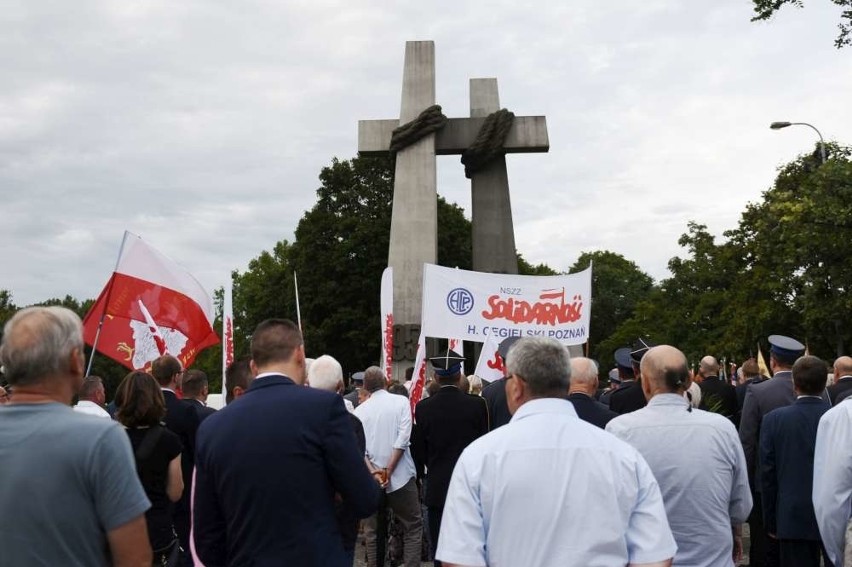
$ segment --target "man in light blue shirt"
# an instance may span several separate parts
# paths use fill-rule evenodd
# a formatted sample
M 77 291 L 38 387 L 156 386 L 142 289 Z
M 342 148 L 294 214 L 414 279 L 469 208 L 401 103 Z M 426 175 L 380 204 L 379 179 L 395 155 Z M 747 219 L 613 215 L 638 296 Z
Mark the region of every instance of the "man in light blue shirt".
M 668 518 L 678 549 L 674 564 L 695 567 L 733 566 L 742 553 L 740 534 L 741 525 L 748 517 L 752 504 L 744 454 L 736 431 L 730 420 L 720 415 L 692 408 L 682 395 L 689 386 L 689 374 L 686 357 L 676 348 L 665 345 L 651 348 L 641 361 L 642 386 L 649 401 L 646 408 L 613 419 L 605 429 L 635 447 L 647 461 L 660 486 Z
M 658 485 L 646 462 L 635 449 L 577 417 L 571 402 L 564 399 L 569 386 L 570 364 L 567 349 L 556 340 L 544 338 L 525 338 L 516 342 L 508 353 L 506 391 L 508 407 L 513 414 L 510 423 L 480 438 L 466 448 L 454 469 L 444 511 L 436 557 L 446 566 L 463 566 L 610 567 L 630 565 L 668 566 L 677 548 L 668 525 Z
M 812 498 L 818 526 L 824 547 L 828 556 L 836 567 L 850 564 L 844 562 L 844 538 L 852 516 L 852 398 L 847 398 L 822 416 L 818 426 L 814 456 L 813 491 Z M 847 557 L 852 556 L 852 550 L 845 551 Z

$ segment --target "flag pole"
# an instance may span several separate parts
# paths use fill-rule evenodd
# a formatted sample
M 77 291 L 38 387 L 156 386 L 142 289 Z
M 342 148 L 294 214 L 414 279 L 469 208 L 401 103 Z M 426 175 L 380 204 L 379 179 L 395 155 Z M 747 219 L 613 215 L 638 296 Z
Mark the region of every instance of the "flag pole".
M 105 318 L 114 283 L 114 276 L 118 269 L 125 246 L 129 232 L 125 230 L 114 270 L 110 279 L 109 287 L 105 298 L 104 309 L 99 321 L 98 326 L 92 347 L 92 352 L 86 370 L 85 376 L 88 377 L 90 374 L 100 335 Z

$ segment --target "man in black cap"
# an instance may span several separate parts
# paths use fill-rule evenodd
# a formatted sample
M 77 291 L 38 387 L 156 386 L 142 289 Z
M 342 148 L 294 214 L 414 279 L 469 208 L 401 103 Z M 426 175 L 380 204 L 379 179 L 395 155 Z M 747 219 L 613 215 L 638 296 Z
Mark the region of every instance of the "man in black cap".
M 617 350 L 615 354 L 616 362 L 620 372 L 624 369 L 622 385 L 610 398 L 610 409 L 619 414 L 623 414 L 638 410 L 646 406 L 647 402 L 642 388 L 639 368 L 643 355 L 654 345 L 649 340 L 639 337 L 632 349 L 624 348 Z M 627 378 L 630 376 L 636 378 Z
M 618 390 L 622 382 L 620 370 L 616 366 L 616 368 L 611 369 L 608 375 L 609 387 L 598 393 L 597 400 L 608 407 L 609 406 L 611 395 Z M 631 375 L 632 373 L 632 367 L 631 369 Z
M 511 420 L 511 415 L 507 404 L 506 393 L 506 376 L 505 363 L 510 347 L 521 337 L 517 336 L 513 336 L 505 339 L 498 345 L 498 354 L 503 365 L 503 369 L 504 377 L 499 380 L 496 380 L 484 388 L 481 395 L 486 400 L 488 408 L 491 431 L 506 424 Z
M 759 486 L 756 481 L 760 476 L 760 465 L 757 453 L 761 422 L 764 416 L 775 409 L 788 406 L 794 402 L 796 398 L 792 377 L 792 368 L 797 359 L 805 353 L 805 345 L 795 339 L 779 335 L 772 335 L 767 338 L 771 346 L 770 353 L 770 369 L 774 376 L 765 382 L 750 385 L 747 389 L 742 412 L 739 434 L 745 454 L 751 487 L 753 492 L 754 507 L 749 518 L 751 539 L 750 566 L 778 566 L 779 553 L 777 540 L 766 537 L 762 515 L 763 506 Z M 828 402 L 828 396 L 824 391 L 821 396 Z
M 480 397 L 467 394 L 459 390 L 458 383 L 462 376 L 463 357 L 449 349 L 443 355 L 430 359 L 440 391 L 416 404 L 415 423 L 412 435 L 412 451 L 419 479 L 427 470 L 424 501 L 428 509 L 428 519 L 433 558 L 437 548 L 444 505 L 452 473 L 459 456 L 470 443 L 488 432 L 488 413 L 486 402 Z M 440 567 L 440 561 L 435 561 L 436 567 Z

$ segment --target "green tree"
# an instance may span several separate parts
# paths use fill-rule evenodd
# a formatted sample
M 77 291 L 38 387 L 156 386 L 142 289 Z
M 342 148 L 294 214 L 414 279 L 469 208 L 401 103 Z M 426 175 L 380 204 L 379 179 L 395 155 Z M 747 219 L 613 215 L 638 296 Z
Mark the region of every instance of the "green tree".
M 632 317 L 638 302 L 647 298 L 653 286 L 653 279 L 639 268 L 635 263 L 614 252 L 608 251 L 582 252 L 575 263 L 569 268 L 569 273 L 575 273 L 586 269 L 592 263 L 592 294 L 590 332 L 589 340 L 591 357 L 608 366 L 612 363 L 612 351 L 601 349 L 603 341 L 613 335 L 620 324 Z
M 841 13 L 841 20 L 837 27 L 841 31 L 835 41 L 835 47 L 840 48 L 852 44 L 852 0 L 831 0 L 832 3 L 840 7 L 845 8 Z M 785 5 L 789 4 L 799 8 L 803 7 L 803 0 L 752 0 L 755 14 L 751 21 L 761 21 L 770 19 L 773 15 Z

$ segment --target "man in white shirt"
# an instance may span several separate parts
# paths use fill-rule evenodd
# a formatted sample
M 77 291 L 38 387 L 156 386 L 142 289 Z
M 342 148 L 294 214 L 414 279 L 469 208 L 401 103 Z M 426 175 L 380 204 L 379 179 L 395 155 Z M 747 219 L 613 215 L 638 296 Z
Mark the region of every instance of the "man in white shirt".
M 702 410 L 694 410 L 683 395 L 690 383 L 687 359 L 679 349 L 666 345 L 652 347 L 643 357 L 641 363 L 641 385 L 649 402 L 645 408 L 615 418 L 607 424 L 606 430 L 635 447 L 647 461 L 661 489 L 669 523 L 678 546 L 674 564 L 696 567 L 733 567 L 742 554 L 741 525 L 747 519 L 752 507 L 745 457 L 736 430 L 730 420 L 722 415 Z
M 657 483 L 642 455 L 628 444 L 578 418 L 571 402 L 563 398 L 570 385 L 570 364 L 568 350 L 557 340 L 537 337 L 520 339 L 508 351 L 506 393 L 509 410 L 513 415 L 509 423 L 471 443 L 462 454 L 454 470 L 446 502 L 436 557 L 446 566 L 529 565 L 539 567 L 623 567 L 627 565 L 669 566 L 676 550 Z
M 84 381 L 79 393 L 79 402 L 72 408 L 77 412 L 85 414 L 109 419 L 110 416 L 103 406 L 105 402 L 105 391 L 101 377 L 89 376 Z
M 852 400 L 846 399 L 825 413 L 821 418 L 818 426 L 814 456 L 813 489 L 812 498 L 819 530 L 826 553 L 836 567 L 850 564 L 852 550 L 845 549 L 846 561 L 844 564 L 844 549 L 845 535 L 852 519 Z
M 406 397 L 387 393 L 385 375 L 379 367 L 373 366 L 364 371 L 364 389 L 370 393 L 370 398 L 356 407 L 355 414 L 362 422 L 365 434 L 368 466 L 375 471 L 380 471 L 387 480 L 385 484 L 387 506 L 391 508 L 403 527 L 404 567 L 420 567 L 422 529 L 422 519 L 416 482 L 416 471 L 409 447 L 412 424 L 410 405 Z M 364 528 L 367 547 L 367 562 L 369 567 L 374 567 L 384 555 L 385 528 L 382 516 L 385 505 L 380 505 L 379 512 L 365 520 Z

